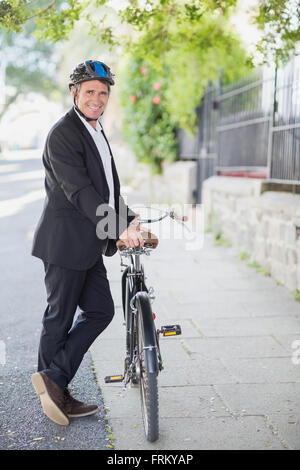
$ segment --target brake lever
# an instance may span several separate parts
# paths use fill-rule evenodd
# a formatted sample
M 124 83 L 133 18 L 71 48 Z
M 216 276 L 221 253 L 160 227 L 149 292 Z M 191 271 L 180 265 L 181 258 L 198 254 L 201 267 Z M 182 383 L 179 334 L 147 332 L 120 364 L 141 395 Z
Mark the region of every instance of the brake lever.
M 189 219 L 188 218 L 187 216 L 180 216 L 176 214 L 174 210 L 172 210 L 171 212 L 170 210 L 169 216 L 174 220 L 183 225 L 184 228 L 191 232 L 191 230 L 183 223 L 185 222 Z
M 180 216 L 177 214 L 176 214 L 174 210 L 171 210 L 169 213 L 169 215 L 172 219 L 185 222 L 186 220 L 187 222 L 188 218 L 187 216 Z

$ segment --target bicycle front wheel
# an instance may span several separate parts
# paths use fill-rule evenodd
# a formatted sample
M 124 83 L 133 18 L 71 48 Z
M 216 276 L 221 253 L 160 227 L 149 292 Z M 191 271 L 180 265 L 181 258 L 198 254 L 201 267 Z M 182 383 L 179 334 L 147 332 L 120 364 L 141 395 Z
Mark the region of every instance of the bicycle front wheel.
M 137 327 L 138 353 L 140 373 L 140 389 L 142 410 L 142 414 L 145 432 L 147 439 L 152 442 L 157 440 L 159 436 L 159 408 L 157 370 L 156 370 L 149 366 L 153 360 L 153 354 L 157 354 L 156 346 L 155 342 L 152 346 L 145 342 L 145 338 L 147 334 L 145 330 L 145 325 L 143 320 L 147 318 L 147 328 L 149 328 L 149 322 L 152 327 L 155 334 L 155 327 L 151 308 L 149 298 L 145 296 L 138 302 L 137 317 Z

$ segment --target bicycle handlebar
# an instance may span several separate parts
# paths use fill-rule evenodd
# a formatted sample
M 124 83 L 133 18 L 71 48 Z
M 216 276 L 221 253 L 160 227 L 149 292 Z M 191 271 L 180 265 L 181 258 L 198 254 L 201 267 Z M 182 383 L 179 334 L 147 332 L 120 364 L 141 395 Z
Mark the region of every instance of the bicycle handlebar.
M 177 221 L 182 224 L 184 228 L 190 232 L 192 231 L 183 223 L 188 220 L 188 216 L 180 216 L 176 214 L 174 210 L 168 211 L 163 211 L 156 208 L 154 209 L 163 212 L 162 216 L 155 219 L 147 219 L 135 218 L 137 224 L 147 223 L 151 223 L 160 221 L 169 216 L 172 219 Z M 129 247 L 125 248 L 124 243 L 118 247 L 121 255 L 128 256 L 132 254 L 138 254 L 145 253 L 149 255 L 148 248 L 156 248 L 158 240 L 154 235 L 154 240 L 149 241 L 156 246 L 149 247 L 151 246 L 145 247 Z M 147 206 L 143 206 L 143 208 L 147 208 Z M 118 241 L 116 245 L 118 246 Z
M 185 222 L 189 219 L 188 218 L 187 216 L 180 216 L 177 214 L 176 214 L 174 210 L 170 210 L 172 211 L 164 211 L 164 215 L 156 219 L 142 219 L 138 218 L 137 221 L 139 221 L 139 223 L 151 223 L 160 221 L 169 216 L 171 218 L 174 220 L 176 220 L 181 222 Z M 160 209 L 155 209 L 158 210 Z

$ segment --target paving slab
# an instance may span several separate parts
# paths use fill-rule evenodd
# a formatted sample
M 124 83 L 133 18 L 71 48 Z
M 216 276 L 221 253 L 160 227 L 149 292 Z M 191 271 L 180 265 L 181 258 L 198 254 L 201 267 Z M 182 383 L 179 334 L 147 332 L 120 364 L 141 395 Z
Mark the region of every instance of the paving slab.
M 295 333 L 291 334 L 284 334 L 278 333 L 274 335 L 274 339 L 281 345 L 286 349 L 286 351 L 290 353 L 290 355 L 296 355 L 299 360 L 300 354 L 300 335 Z
M 248 383 L 277 383 L 281 382 L 300 383 L 299 367 L 293 364 L 290 357 L 280 357 L 276 358 L 226 358 L 222 360 L 230 373 L 235 377 L 237 382 Z
M 289 357 L 285 348 L 281 345 L 271 336 L 244 336 L 242 337 L 238 336 L 236 337 L 202 338 L 194 338 L 188 337 L 183 340 L 185 345 L 192 356 L 196 355 L 200 358 L 242 358 L 275 357 L 281 356 L 284 357 Z
M 128 421 L 123 419 L 115 418 L 111 419 L 112 429 L 120 428 L 120 436 L 118 440 L 120 450 L 139 450 L 148 449 L 154 452 L 158 450 L 217 450 L 242 450 L 246 449 L 253 450 L 283 450 L 289 447 L 281 441 L 278 435 L 273 434 L 272 427 L 267 426 L 265 418 L 261 416 L 255 417 L 250 416 L 237 419 L 233 417 L 216 417 L 212 418 L 167 418 L 162 421 L 160 431 L 160 440 L 155 443 L 145 443 L 142 437 L 142 423 L 137 423 L 128 427 Z
M 299 414 L 299 403 L 300 383 L 252 383 L 216 384 L 214 387 L 215 391 L 225 404 L 234 414 L 263 415 L 287 415 L 292 413 Z
M 300 414 L 292 414 L 286 415 L 282 414 L 280 415 L 270 415 L 269 418 L 270 425 L 277 431 L 280 436 L 284 436 L 285 441 L 290 449 L 300 450 Z
M 227 303 L 221 302 L 212 298 L 208 299 L 198 300 L 197 302 L 189 303 L 187 298 L 187 302 L 179 304 L 174 300 L 172 295 L 166 296 L 165 297 L 160 295 L 157 301 L 158 308 L 164 310 L 164 314 L 166 318 L 183 319 L 187 318 L 196 321 L 199 317 L 204 318 L 239 318 L 244 317 L 251 318 L 251 313 L 245 307 L 245 305 L 236 299 L 232 299 L 232 303 Z M 168 298 L 168 302 L 165 302 L 165 298 Z
M 239 318 L 238 322 L 235 318 L 208 318 L 202 319 L 199 314 L 194 321 L 205 336 L 210 337 L 249 336 L 265 336 L 269 334 L 293 334 L 298 333 L 300 338 L 300 318 L 289 316 L 285 316 L 246 318 Z

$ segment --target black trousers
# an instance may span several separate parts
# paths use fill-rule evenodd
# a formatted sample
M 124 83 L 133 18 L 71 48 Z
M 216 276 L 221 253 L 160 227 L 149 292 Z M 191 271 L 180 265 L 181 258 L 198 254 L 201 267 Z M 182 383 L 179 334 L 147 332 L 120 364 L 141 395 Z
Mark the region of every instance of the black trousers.
M 38 371 L 43 371 L 62 389 L 68 386 L 79 367 L 84 355 L 98 335 L 108 326 L 114 315 L 114 305 L 104 264 L 101 256 L 98 261 L 93 267 L 86 271 L 71 270 L 44 262 L 45 270 L 45 282 L 48 304 L 43 317 L 43 327 L 40 340 L 38 359 Z M 82 311 L 73 323 L 77 307 Z

